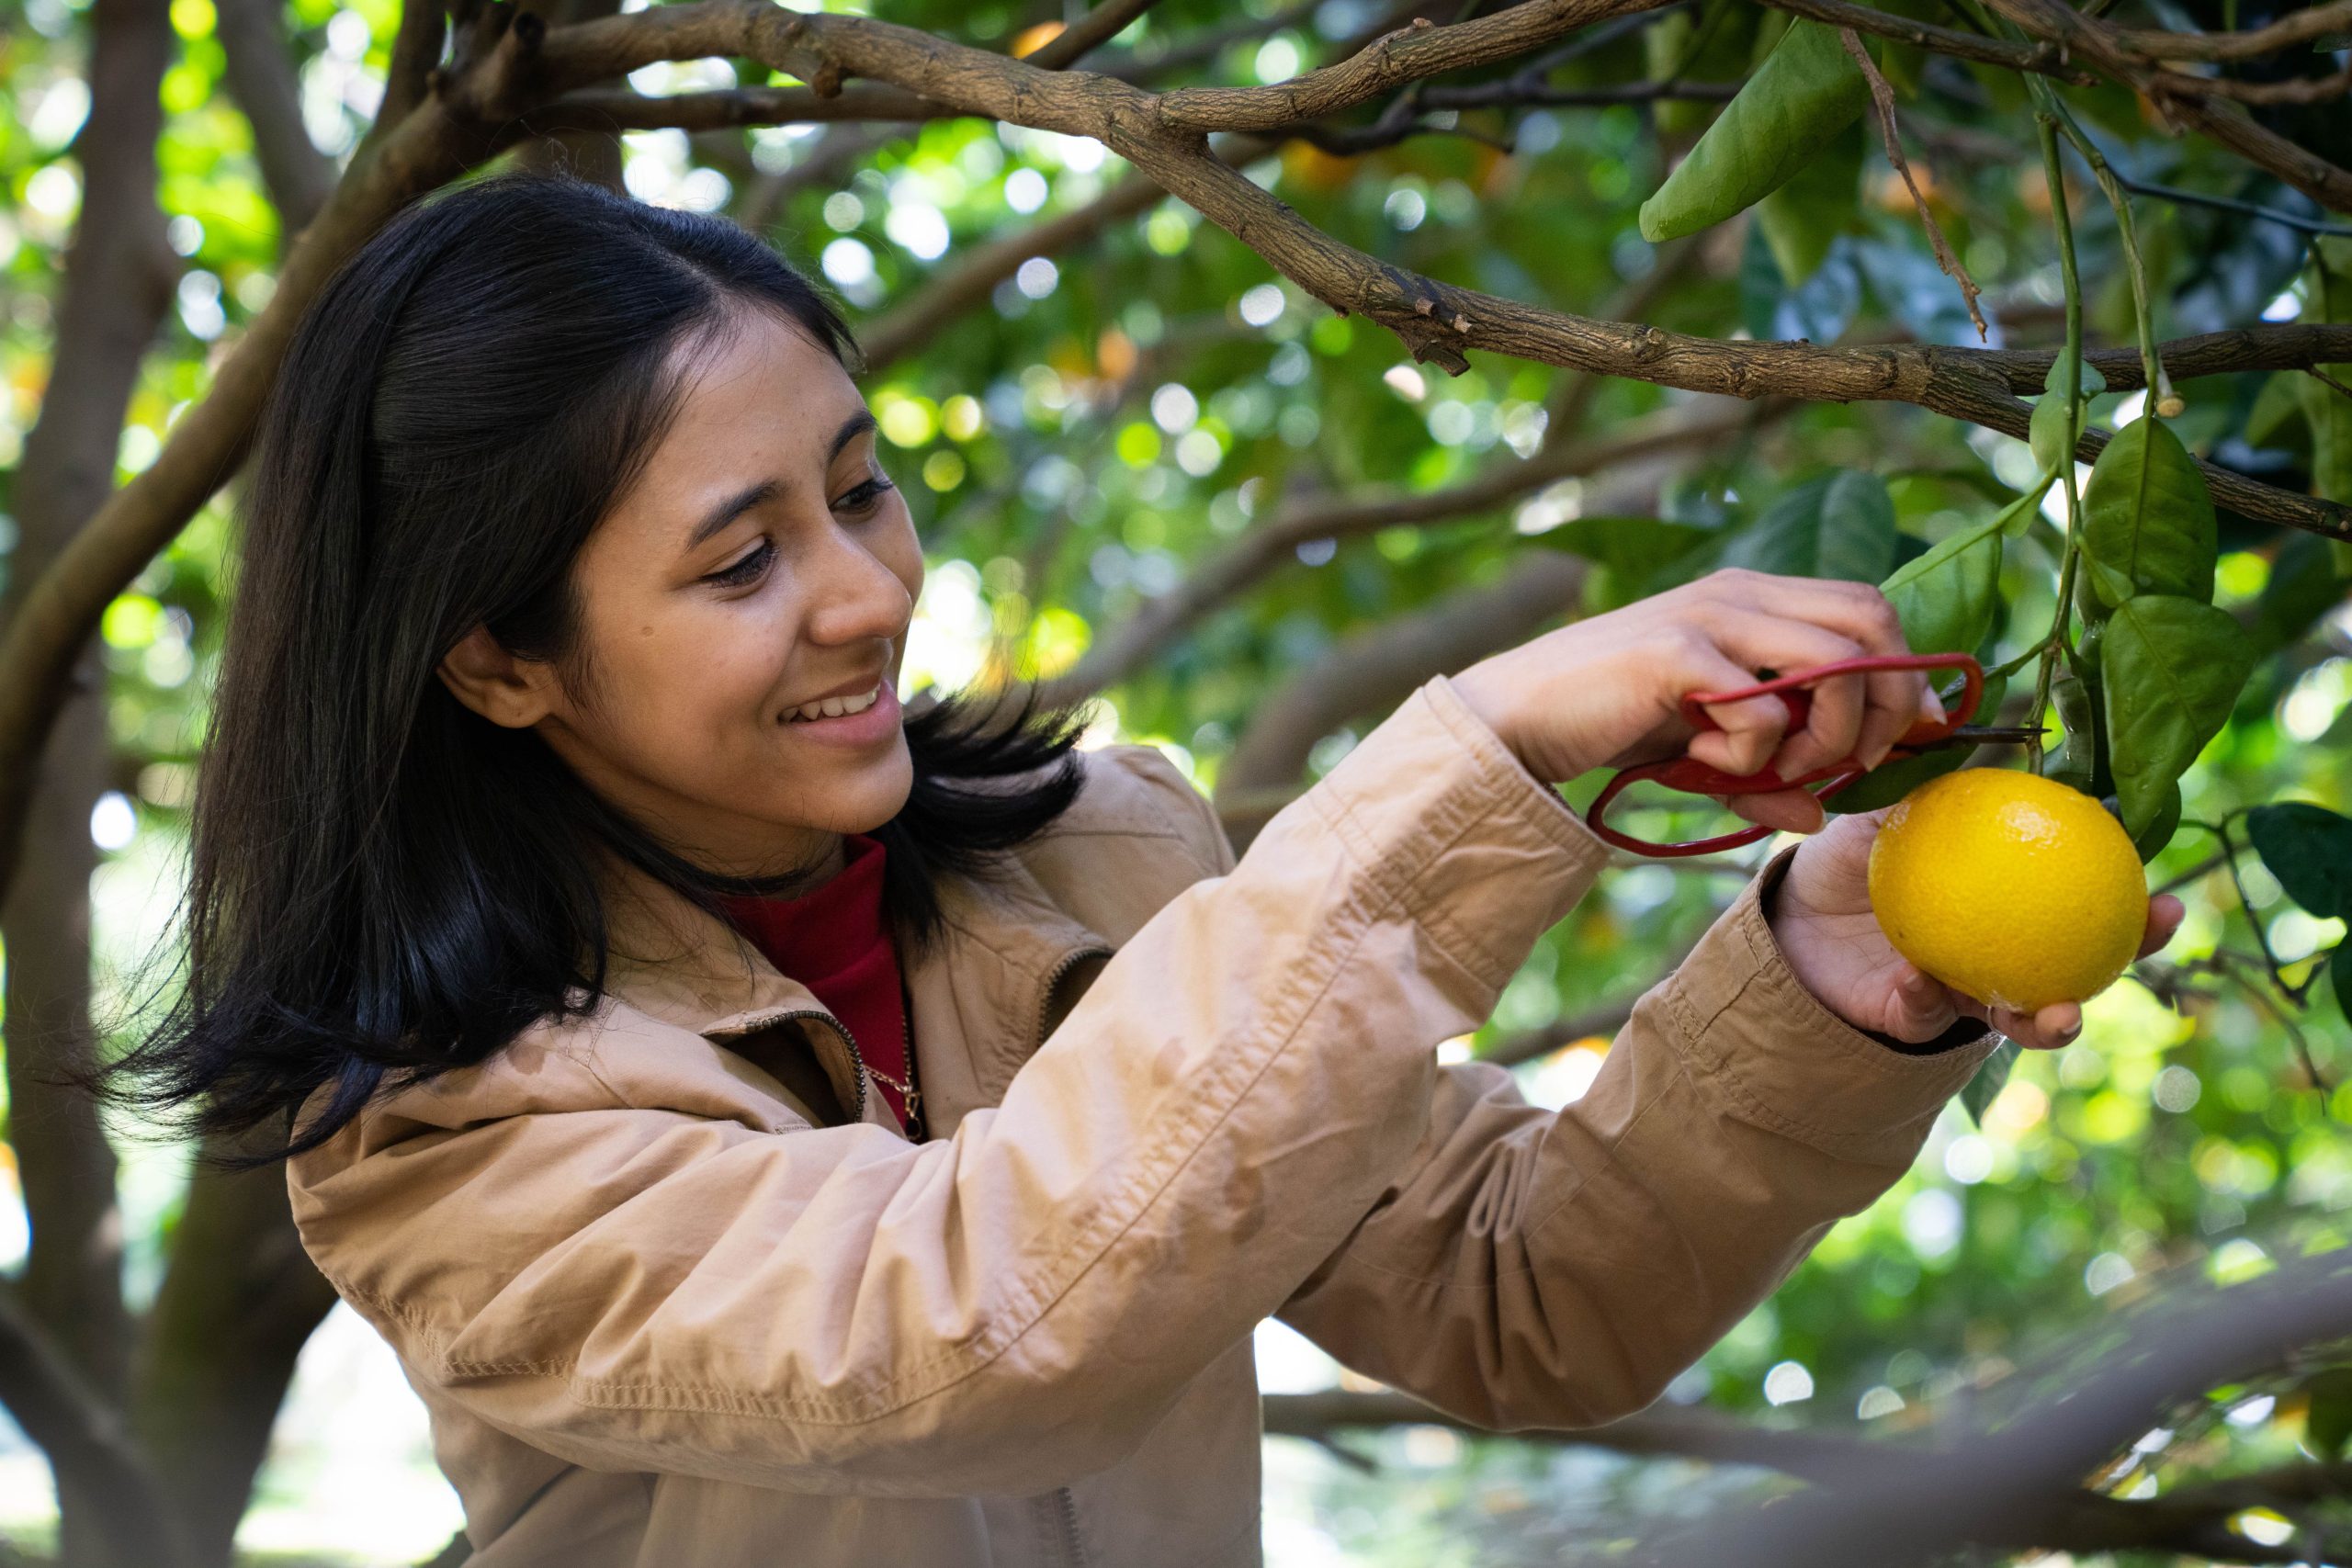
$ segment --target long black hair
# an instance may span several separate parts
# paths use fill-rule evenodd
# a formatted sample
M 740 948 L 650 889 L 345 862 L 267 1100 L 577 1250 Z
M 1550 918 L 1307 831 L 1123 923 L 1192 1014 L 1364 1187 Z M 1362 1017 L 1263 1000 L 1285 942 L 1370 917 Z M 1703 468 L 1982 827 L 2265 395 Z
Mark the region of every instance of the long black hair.
M 316 1146 L 384 1089 L 486 1059 L 537 1018 L 591 1013 L 604 991 L 609 942 L 594 862 L 613 852 L 716 914 L 724 895 L 798 891 L 808 872 L 736 879 L 691 864 L 595 795 L 531 730 L 499 728 L 459 704 L 435 674 L 443 654 L 477 623 L 516 655 L 571 668 L 581 654 L 573 561 L 673 417 L 682 387 L 673 349 L 744 307 L 778 312 L 854 369 L 852 333 L 812 283 L 730 221 L 637 204 L 580 181 L 503 175 L 411 208 L 354 254 L 303 315 L 268 401 L 243 507 L 243 551 L 193 815 L 189 880 L 181 912 L 187 975 L 158 1030 L 89 1082 L 112 1098 L 221 1139 L 286 1122 L 256 1162 Z M 1047 826 L 1078 795 L 1080 710 L 1038 710 L 1033 689 L 1008 722 L 996 703 L 957 694 L 907 712 L 914 784 L 901 812 L 874 834 L 887 846 L 885 911 L 904 951 L 937 939 L 941 874 L 985 875 L 994 856 Z M 333 1089 L 296 1128 L 296 1114 L 323 1084 Z

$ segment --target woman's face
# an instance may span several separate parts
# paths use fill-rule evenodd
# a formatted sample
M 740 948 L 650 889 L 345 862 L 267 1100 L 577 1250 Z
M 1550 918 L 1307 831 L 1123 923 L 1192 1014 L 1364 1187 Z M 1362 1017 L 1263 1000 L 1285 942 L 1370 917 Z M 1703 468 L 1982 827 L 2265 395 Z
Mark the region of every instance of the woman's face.
M 908 508 L 877 461 L 875 422 L 843 367 L 802 330 L 763 310 L 742 310 L 708 343 L 690 348 L 677 414 L 633 486 L 594 530 L 576 563 L 586 690 L 571 690 L 548 667 L 521 663 L 486 682 L 503 714 L 466 694 L 493 655 L 479 628 L 444 666 L 460 697 L 498 722 L 531 724 L 592 788 L 696 863 L 724 874 L 759 874 L 838 855 L 838 834 L 874 829 L 899 811 L 913 779 L 895 686 L 924 568 Z M 821 705 L 864 710 L 823 717 Z

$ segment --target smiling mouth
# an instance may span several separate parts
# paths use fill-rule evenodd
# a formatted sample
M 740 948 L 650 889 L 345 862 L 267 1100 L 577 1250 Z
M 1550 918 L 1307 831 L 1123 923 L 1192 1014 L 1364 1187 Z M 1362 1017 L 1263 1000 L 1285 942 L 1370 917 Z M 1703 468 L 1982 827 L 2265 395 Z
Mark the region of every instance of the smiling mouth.
M 878 681 L 876 685 L 864 693 L 843 697 L 828 697 L 787 711 L 786 721 L 791 723 L 808 722 L 822 718 L 843 716 L 863 712 L 878 699 L 881 686 Z

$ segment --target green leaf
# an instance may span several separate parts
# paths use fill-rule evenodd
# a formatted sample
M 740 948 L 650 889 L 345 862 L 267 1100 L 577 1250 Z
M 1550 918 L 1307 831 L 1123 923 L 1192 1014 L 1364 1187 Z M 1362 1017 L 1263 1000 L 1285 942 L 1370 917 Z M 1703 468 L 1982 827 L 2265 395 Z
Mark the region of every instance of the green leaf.
M 1860 225 L 1860 182 L 1866 141 L 1861 121 L 1856 120 L 1780 188 L 1770 193 L 1756 205 L 1756 221 L 1788 288 L 1800 287 L 1817 271 L 1838 234 Z
M 1753 525 L 1727 542 L 1722 562 L 1775 574 L 1877 582 L 1892 569 L 1897 540 L 1894 506 L 1883 481 L 1871 474 L 1841 469 L 1798 485 L 1775 502 Z
M 2340 1455 L 2347 1440 L 2352 1440 L 2352 1368 L 2329 1368 L 2315 1374 L 2303 1385 L 2308 1402 L 2304 1438 L 2311 1448 L 2322 1457 L 2333 1459 Z
M 1886 578 L 1880 587 L 1896 610 L 1909 648 L 1921 652 L 1970 651 L 1976 648 L 1990 628 L 1996 606 L 2003 546 L 1999 517 L 1949 536 Z
M 2352 819 L 2308 802 L 2287 802 L 2258 807 L 2247 813 L 2248 835 L 2262 861 L 2290 897 L 2305 910 L 2320 918 L 2352 918 Z
M 2224 723 L 2253 664 L 2253 648 L 2229 614 L 2192 599 L 2167 595 L 2138 595 L 2116 607 L 2106 629 L 2100 664 L 2107 739 L 2124 827 L 2135 837 L 2156 820 L 2167 792 Z
M 1957 770 L 1973 758 L 1976 748 L 1954 747 L 1882 765 L 1823 803 L 1826 812 L 1833 815 L 1873 810 L 1896 802 L 1928 780 Z M 1996 711 L 2006 694 L 2007 677 L 1996 676 L 1986 679 L 1978 712 L 1980 718 Z
M 2164 797 L 2149 825 L 2132 835 L 2134 847 L 2143 866 L 2166 848 L 2177 832 L 2183 813 L 2183 801 L 2177 783 L 2166 786 Z
M 2299 531 L 2283 542 L 2272 561 L 2268 578 L 2255 607 L 2251 630 L 2258 656 L 2266 656 L 2302 639 L 2321 618 L 2343 601 L 2352 582 L 2341 568 L 2332 541 Z
M 2296 370 L 2275 371 L 2266 378 L 2247 414 L 2244 434 L 2246 444 L 2257 447 L 2274 446 L 2308 451 L 2311 438 L 2302 409 L 2301 385 L 2312 379 Z
M 2111 778 L 2108 776 L 2103 751 L 2103 722 L 2099 708 L 2099 694 L 2095 668 L 2089 681 L 2075 671 L 2060 674 L 2052 684 L 2052 699 L 2065 736 L 2056 758 L 2046 775 L 2080 792 L 2099 797 L 2114 792 Z
M 2312 375 L 2299 375 L 2297 391 L 2311 431 L 2312 488 L 2321 497 L 2352 504 L 2352 400 Z M 2304 321 L 2352 324 L 2352 239 L 2331 237 L 2319 239 Z M 2352 363 L 2319 367 L 2340 382 L 2352 386 Z
M 2084 511 L 2081 544 L 2098 597 L 2110 609 L 2136 593 L 2180 597 L 2206 604 L 2211 599 L 2216 547 L 2216 516 L 2204 479 L 2177 436 L 2159 420 L 2144 415 L 2125 426 L 2099 455 L 2082 496 Z
M 2013 1041 L 2005 1038 L 1984 1060 L 1962 1091 L 1961 1099 L 1972 1120 L 1981 1128 L 1986 1111 L 2005 1086 L 2022 1049 Z
M 1869 103 L 1869 86 L 1832 28 L 1807 19 L 1792 22 L 1765 62 L 1638 212 L 1640 234 L 1653 243 L 1697 231 L 1738 213 L 1789 181 L 1864 112 Z
M 2072 455 L 2080 433 L 2079 424 L 2069 421 L 2070 400 L 2063 392 L 2070 365 L 2075 370 L 2085 400 L 2107 389 L 2106 379 L 2094 365 L 2076 361 L 2063 349 L 2045 378 L 2045 392 L 2037 401 L 2030 422 L 2029 444 L 2039 470 L 2045 471 L 2059 467 L 2061 458 Z
M 1604 569 L 1610 577 L 1607 597 L 1613 603 L 1627 603 L 1686 581 L 1702 568 L 1711 550 L 1724 539 L 1723 530 L 1642 516 L 1591 516 L 1574 519 L 1533 536 L 1533 543 L 1581 557 Z

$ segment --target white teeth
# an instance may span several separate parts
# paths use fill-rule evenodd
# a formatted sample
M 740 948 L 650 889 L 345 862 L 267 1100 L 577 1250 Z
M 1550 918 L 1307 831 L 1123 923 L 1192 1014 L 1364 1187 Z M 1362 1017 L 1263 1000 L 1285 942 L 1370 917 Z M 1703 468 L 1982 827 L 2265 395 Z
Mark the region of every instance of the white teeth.
M 864 711 L 878 700 L 879 684 L 863 694 L 848 697 L 830 697 L 802 705 L 790 711 L 793 721 L 808 721 L 823 717 L 841 716 Z

